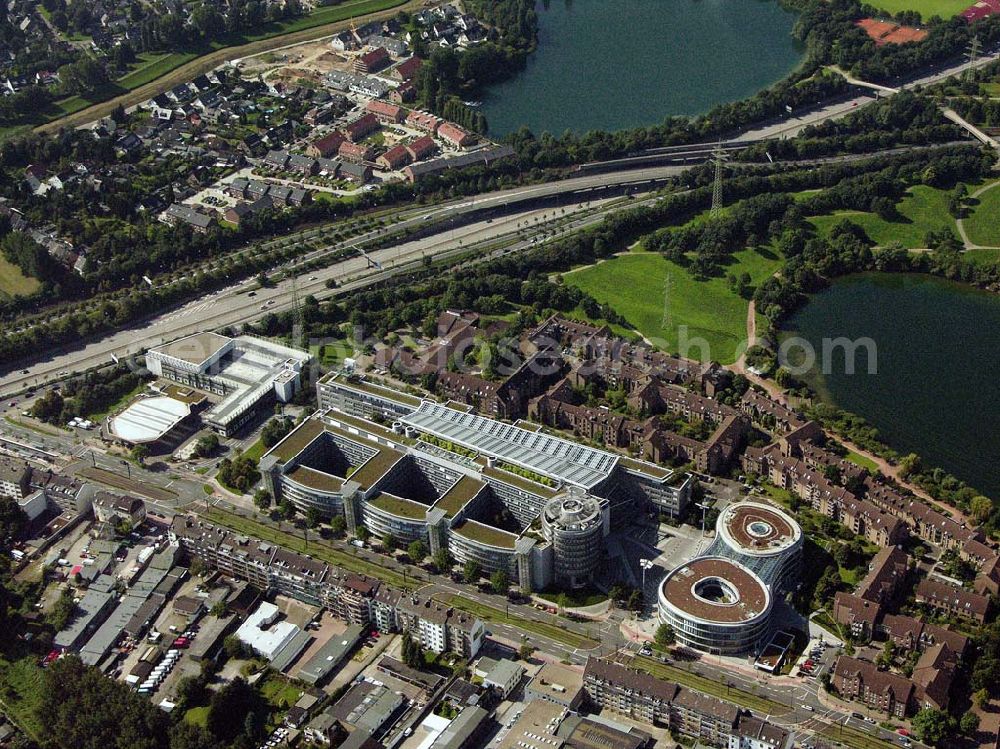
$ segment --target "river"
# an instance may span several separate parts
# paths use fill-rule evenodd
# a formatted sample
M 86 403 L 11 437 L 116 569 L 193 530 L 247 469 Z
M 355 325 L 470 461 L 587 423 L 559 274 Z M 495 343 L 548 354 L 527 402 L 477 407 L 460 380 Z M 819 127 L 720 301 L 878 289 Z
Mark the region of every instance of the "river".
M 786 325 L 821 352 L 823 338 L 845 336 L 855 341 L 868 336 L 877 348 L 877 374 L 868 374 L 865 353 L 856 354 L 856 374 L 846 374 L 843 354 L 834 356 L 829 373 L 805 376 L 827 400 L 861 416 L 880 430 L 883 440 L 902 453 L 917 452 L 931 465 L 940 467 L 992 497 L 1000 499 L 1000 474 L 996 469 L 1000 452 L 1000 429 L 996 428 L 1000 409 L 1000 379 L 994 369 L 1000 349 L 1000 297 L 962 284 L 922 275 L 888 274 L 864 274 L 835 281 L 830 288 L 817 295 Z
M 622 129 L 660 123 L 666 115 L 696 115 L 718 104 L 745 98 L 788 75 L 801 60 L 802 51 L 790 35 L 796 16 L 780 7 L 775 0 L 553 0 L 538 3 L 539 43 L 522 73 L 488 90 L 482 104 L 492 135 L 498 137 L 527 125 L 534 133 Z

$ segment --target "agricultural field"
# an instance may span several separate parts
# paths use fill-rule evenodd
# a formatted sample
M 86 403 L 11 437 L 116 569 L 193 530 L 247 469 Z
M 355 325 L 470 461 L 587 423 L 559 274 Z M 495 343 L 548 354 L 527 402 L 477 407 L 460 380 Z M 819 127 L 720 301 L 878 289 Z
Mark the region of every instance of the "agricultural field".
M 564 275 L 564 280 L 612 307 L 644 336 L 666 350 L 676 352 L 686 340 L 691 344 L 685 354 L 694 358 L 731 363 L 740 355 L 739 346 L 745 340 L 748 303 L 730 288 L 725 276 L 698 281 L 684 268 L 658 254 L 637 250 Z M 725 275 L 748 273 L 756 286 L 780 268 L 781 258 L 769 251 L 743 250 L 734 254 L 734 262 L 725 269 Z M 696 338 L 702 339 L 708 346 L 699 346 L 692 342 Z
M 910 188 L 908 195 L 897 204 L 898 217 L 890 222 L 873 213 L 857 211 L 844 211 L 808 218 L 820 235 L 826 234 L 839 221 L 846 218 L 862 227 L 877 246 L 899 241 L 907 249 L 926 248 L 925 238 L 928 231 L 947 228 L 955 232 L 955 218 L 948 212 L 949 192 L 923 185 Z

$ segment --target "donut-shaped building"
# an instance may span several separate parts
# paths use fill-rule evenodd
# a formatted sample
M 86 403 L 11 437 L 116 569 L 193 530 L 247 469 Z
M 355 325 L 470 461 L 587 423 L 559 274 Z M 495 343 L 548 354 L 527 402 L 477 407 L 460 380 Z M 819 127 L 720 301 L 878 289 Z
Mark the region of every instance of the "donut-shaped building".
M 740 502 L 727 507 L 720 513 L 716 525 L 717 537 L 705 555 L 728 558 L 744 566 L 760 577 L 772 590 L 775 595 L 792 590 L 798 583 L 801 561 L 801 553 L 804 541 L 801 528 L 791 516 L 776 507 L 756 502 Z
M 661 583 L 658 598 L 660 620 L 673 628 L 678 643 L 691 648 L 719 655 L 738 655 L 759 650 L 769 633 L 773 601 L 770 589 L 756 573 L 735 561 L 722 557 L 703 556 L 694 559 L 672 570 Z

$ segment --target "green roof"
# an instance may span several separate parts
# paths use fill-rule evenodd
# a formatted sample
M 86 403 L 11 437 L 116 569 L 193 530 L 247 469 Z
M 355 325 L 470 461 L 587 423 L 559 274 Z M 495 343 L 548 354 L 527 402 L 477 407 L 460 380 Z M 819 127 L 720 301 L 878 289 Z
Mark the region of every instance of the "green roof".
M 489 476 L 505 483 L 513 485 L 538 496 L 548 498 L 555 496 L 558 490 L 533 481 L 508 471 L 492 467 L 484 467 L 481 472 L 485 476 Z
M 358 483 L 361 487 L 367 489 L 380 478 L 403 457 L 402 453 L 390 448 L 379 446 L 378 452 L 361 465 L 353 472 L 347 478 Z M 375 443 L 361 439 L 361 443 L 373 447 Z M 359 439 L 355 436 L 347 434 L 350 438 Z
M 276 445 L 266 454 L 275 456 L 280 462 L 287 462 L 297 455 L 325 431 L 325 425 L 317 419 L 310 418 L 301 423 L 280 442 Z
M 485 485 L 481 482 L 467 476 L 463 476 L 435 503 L 434 507 L 444 510 L 446 516 L 450 518 L 457 514 L 465 504 L 475 496 Z
M 394 515 L 415 520 L 424 520 L 428 509 L 426 505 L 410 500 L 380 492 L 367 501 L 370 505 Z
M 304 486 L 321 491 L 336 492 L 341 490 L 344 481 L 342 478 L 304 466 L 300 465 L 287 474 L 288 478 Z
M 619 459 L 619 463 L 629 470 L 645 473 L 660 479 L 669 478 L 675 471 L 651 463 L 638 461 L 632 458 L 623 456 Z
M 416 407 L 420 405 L 420 399 L 414 396 L 364 380 L 344 379 L 339 379 L 338 384 L 383 397 L 402 403 Z
M 349 425 L 386 439 L 396 441 L 400 443 L 407 444 L 414 442 L 412 439 L 396 433 L 391 430 L 377 423 L 336 411 L 327 412 L 327 418 L 338 421 L 343 424 Z
M 471 520 L 467 520 L 452 528 L 452 531 L 471 540 L 501 548 L 514 550 L 517 535 Z

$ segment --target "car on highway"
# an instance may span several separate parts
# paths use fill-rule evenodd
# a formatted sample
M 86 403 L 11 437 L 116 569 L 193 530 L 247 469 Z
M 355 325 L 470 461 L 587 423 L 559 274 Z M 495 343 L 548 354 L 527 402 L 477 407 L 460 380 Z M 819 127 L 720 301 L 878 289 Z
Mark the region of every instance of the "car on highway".
M 800 707 L 802 709 L 809 712 L 813 712 L 816 710 L 812 706 L 804 704 L 801 704 Z

